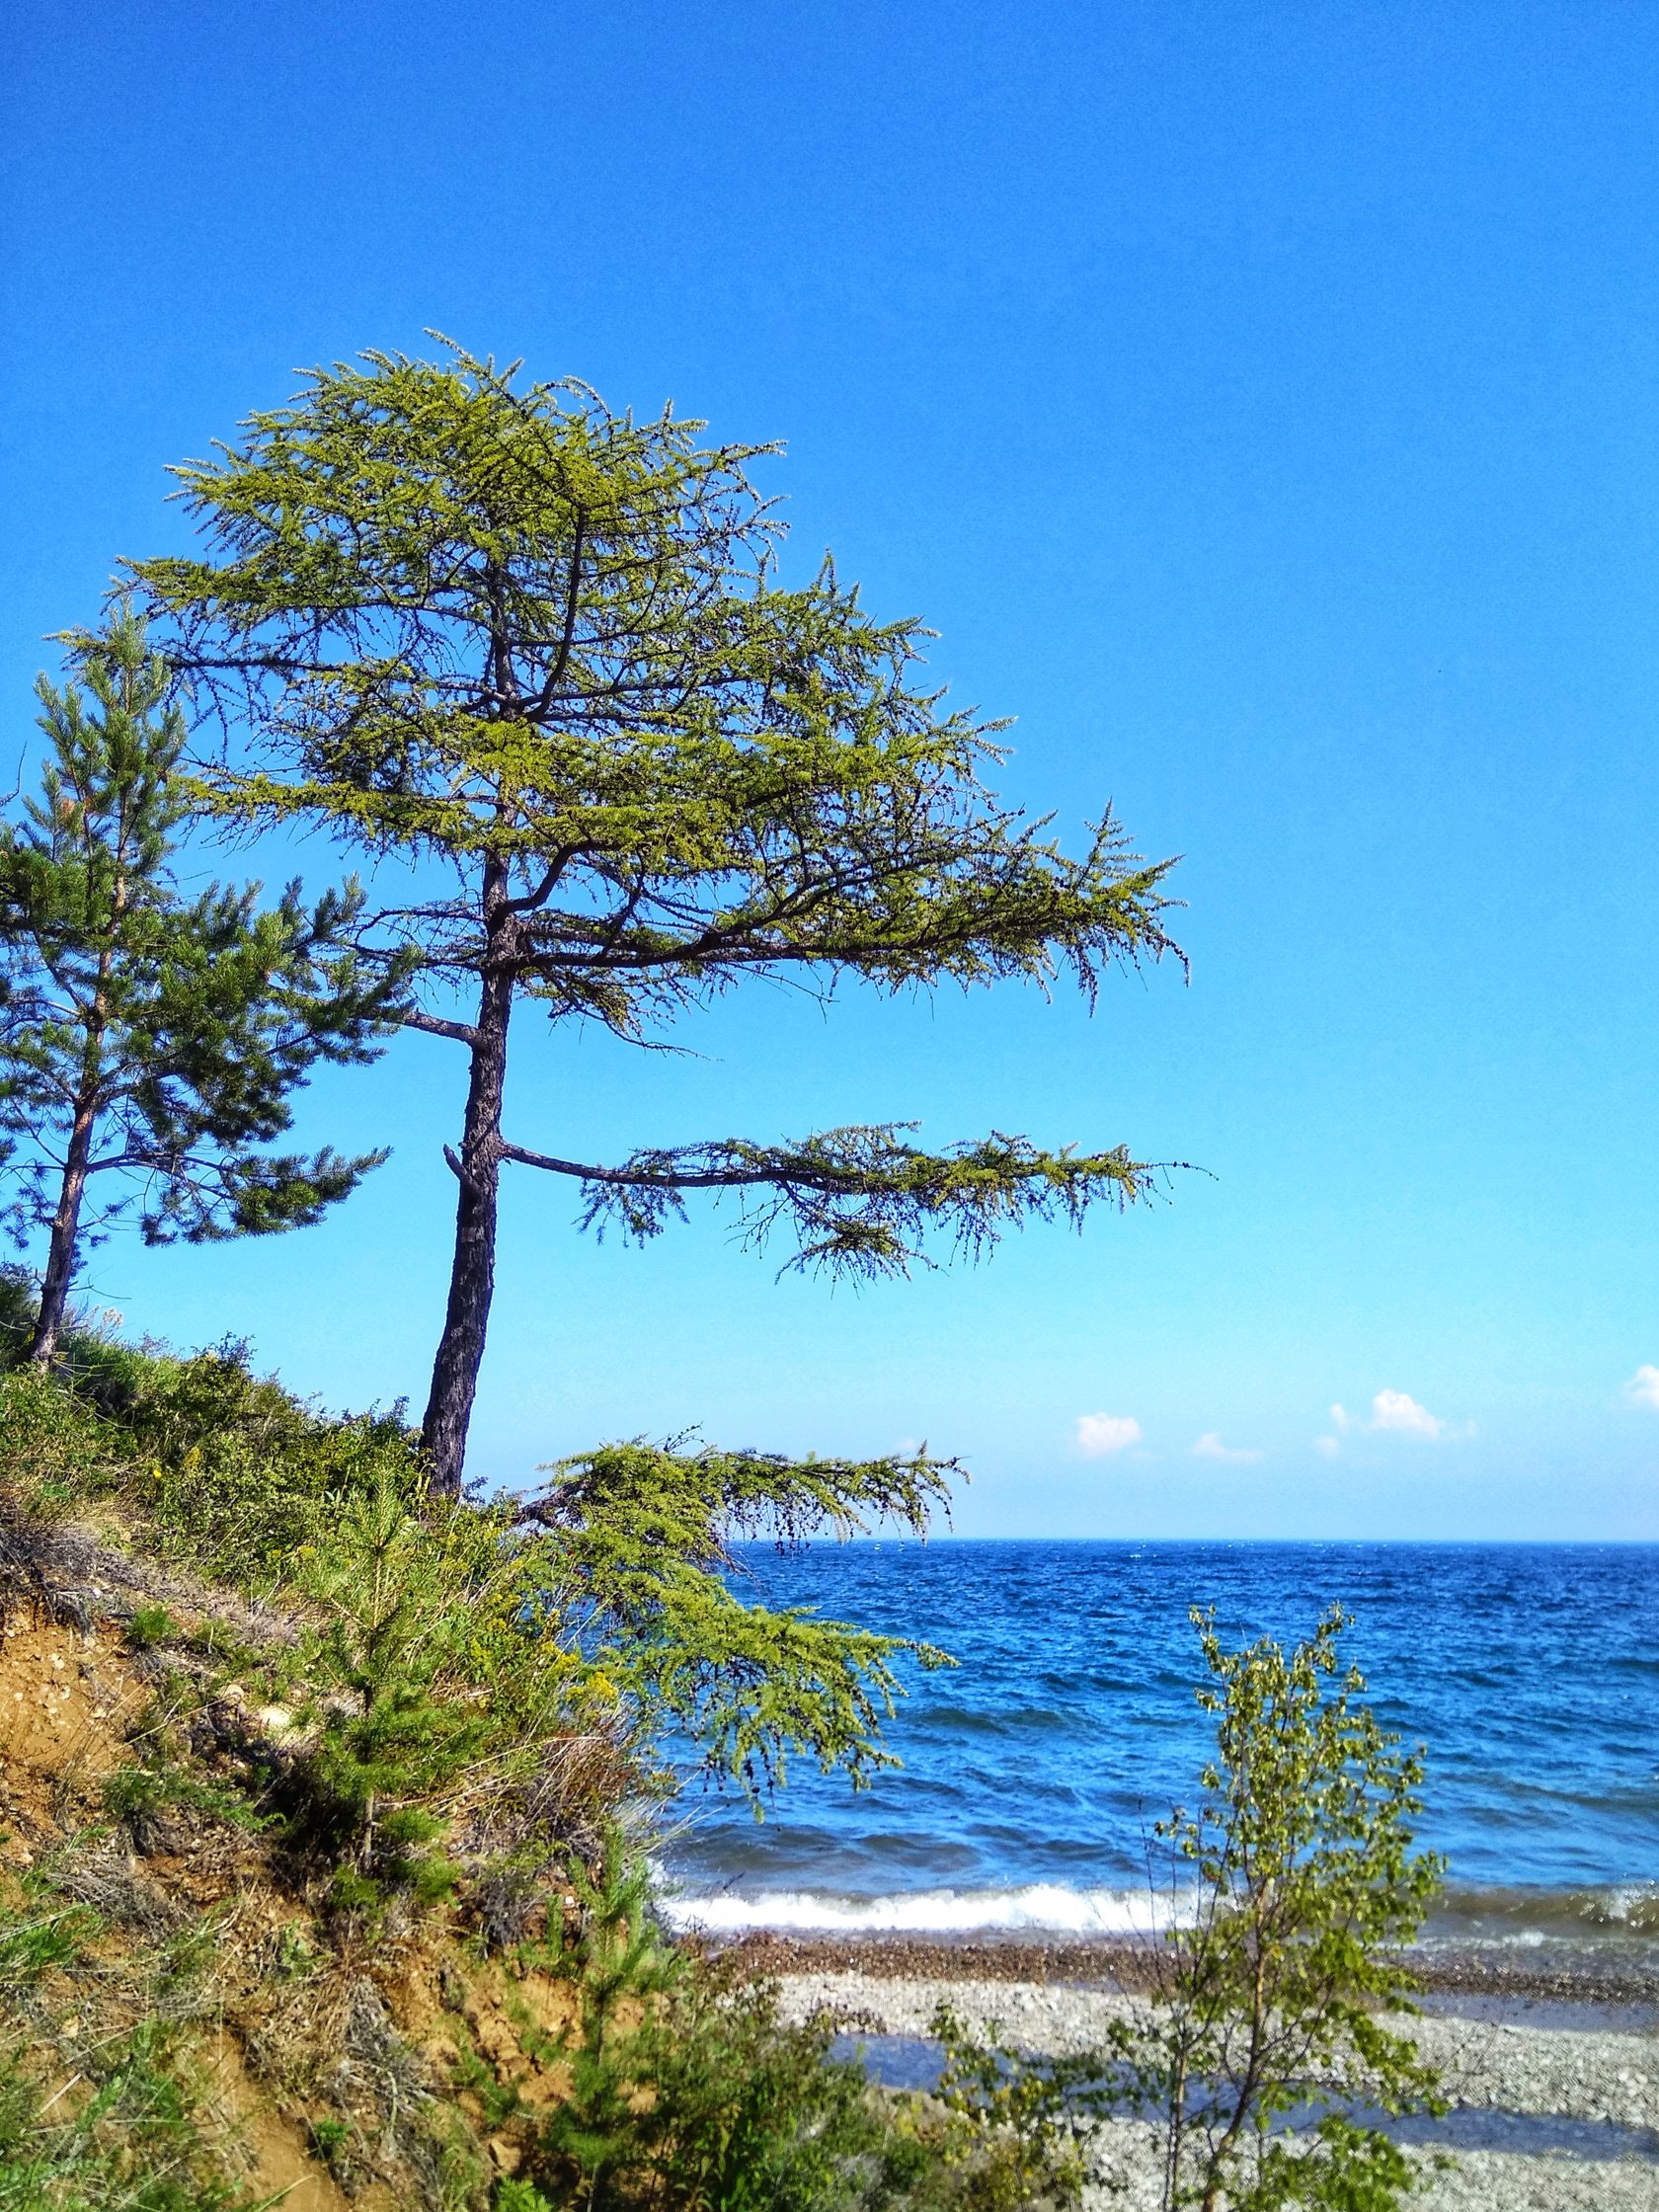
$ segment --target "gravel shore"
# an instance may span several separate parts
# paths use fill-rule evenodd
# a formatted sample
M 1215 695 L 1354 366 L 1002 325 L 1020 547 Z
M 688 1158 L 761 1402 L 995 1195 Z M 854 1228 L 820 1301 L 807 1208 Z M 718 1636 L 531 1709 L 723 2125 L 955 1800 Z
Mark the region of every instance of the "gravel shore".
M 1541 2145 L 1539 2149 L 1458 2148 L 1453 2172 L 1432 2176 L 1418 2202 L 1429 2212 L 1659 2212 L 1659 2033 L 1538 2027 L 1487 2018 L 1463 2018 L 1450 2011 L 1409 2023 L 1426 2055 L 1442 2067 L 1455 2110 L 1446 2132 L 1454 2144 L 1506 2135 Z M 1139 2002 L 1121 1991 L 974 1974 L 900 1974 L 843 1966 L 783 1972 L 778 1979 L 783 2007 L 795 2018 L 826 2009 L 854 2032 L 924 2038 L 936 2005 L 947 1996 L 963 2020 L 1030 2050 L 1057 2053 L 1087 2049 L 1100 2041 L 1105 2023 Z M 1090 2194 L 1091 2207 L 1153 2212 L 1156 2200 L 1150 2134 L 1137 2122 L 1108 2122 L 1096 2139 L 1100 2180 Z M 1610 2139 L 1610 2128 L 1640 2132 Z
M 1134 1991 L 1148 1987 L 1152 1958 L 1145 1938 L 1125 1937 L 1036 1939 L 1014 1936 L 939 1937 L 908 1935 L 811 1935 L 756 1932 L 728 1946 L 757 1975 L 859 1971 L 886 1979 L 1012 1981 Z M 1576 2009 L 1628 2015 L 1626 2023 L 1659 2026 L 1659 1946 L 1592 1943 L 1545 1945 L 1465 1942 L 1413 1948 L 1402 1954 L 1427 1999 L 1489 2000 L 1493 2012 L 1563 2012 Z

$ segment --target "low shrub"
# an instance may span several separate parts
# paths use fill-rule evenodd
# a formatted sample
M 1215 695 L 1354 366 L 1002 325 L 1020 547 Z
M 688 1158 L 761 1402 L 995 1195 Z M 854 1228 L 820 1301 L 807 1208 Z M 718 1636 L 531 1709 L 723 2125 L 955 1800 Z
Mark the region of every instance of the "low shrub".
M 186 1942 L 221 1927 L 133 1863 L 131 1846 L 217 1873 L 218 1896 L 250 1869 L 280 1903 L 253 1949 L 238 1954 L 250 2065 L 307 2110 L 312 2152 L 355 2188 L 397 2129 L 396 2170 L 425 2202 L 484 2212 L 484 2147 L 397 2034 L 364 1968 L 380 1936 L 431 1948 L 461 1995 L 443 2000 L 464 2088 L 522 2145 L 523 2171 L 494 2184 L 496 2212 L 577 2203 L 607 2212 L 982 2212 L 1075 2197 L 1075 2160 L 1027 2094 L 968 2073 L 930 2104 L 884 2094 L 833 2053 L 828 2023 L 785 2024 L 769 1991 L 681 1950 L 655 1925 L 639 1855 L 622 1844 L 618 1808 L 673 1786 L 656 1747 L 672 1730 L 701 1744 L 709 1772 L 763 1800 L 796 1749 L 862 1781 L 884 1761 L 879 1725 L 898 1692 L 895 1639 L 742 1601 L 727 1537 L 776 1514 L 780 1541 L 895 1510 L 916 1522 L 936 1481 L 925 1462 L 774 1462 L 759 1456 L 621 1445 L 566 1464 L 537 1505 L 432 1497 L 401 1411 L 335 1420 L 256 1376 L 236 1343 L 186 1359 L 77 1327 L 56 1370 L 0 1374 L 0 1468 L 21 1563 L 44 1524 L 67 1558 L 84 1538 L 55 1525 L 74 1515 L 104 1526 L 142 1594 L 147 1555 L 154 1587 L 123 1620 L 124 1662 L 153 1699 L 128 1736 L 133 1757 L 87 1789 L 84 1812 L 100 1829 L 72 1877 L 136 1943 Z M 127 1976 L 128 2013 L 100 2028 L 107 2068 L 49 2107 L 64 2071 L 23 2065 L 24 2033 L 0 2055 L 21 2068 L 0 2117 L 0 2212 L 127 2204 L 139 2212 L 241 2212 L 234 2168 L 199 2119 L 188 2024 L 207 1999 L 164 1996 L 165 1962 Z M 522 2021 L 525 2067 L 563 2070 L 570 2095 L 531 2114 L 497 2034 L 487 2060 L 467 2055 L 467 1977 L 537 1972 L 571 1989 L 579 2024 L 561 2039 Z M 97 1920 L 61 1902 L 0 1936 L 0 1997 L 15 1950 L 18 1975 L 120 1978 L 81 1954 Z M 0 1284 L 0 1346 L 24 1342 L 15 1289 Z M 5 2006 L 15 2027 L 31 2018 L 20 1981 Z M 375 2083 L 403 2084 L 377 2120 Z M 6 2196 L 13 2167 L 37 2194 Z
M 570 2094 L 541 2121 L 529 2177 L 548 2203 L 580 2204 L 592 2212 L 1015 2212 L 1018 2207 L 1076 2203 L 1083 2172 L 1064 2115 L 1065 2089 L 1007 2053 L 980 2051 L 954 2021 L 944 2021 L 950 2059 L 939 2096 L 926 2101 L 874 2089 L 857 2063 L 832 2056 L 833 2027 L 826 2017 L 790 2024 L 779 2018 L 774 1988 L 667 1942 L 651 1917 L 646 1869 L 613 1835 L 600 1877 L 586 1886 L 581 1934 L 564 1954 L 581 1998 L 581 2024 L 562 2041 L 541 2043 L 533 2055 L 566 2063 Z

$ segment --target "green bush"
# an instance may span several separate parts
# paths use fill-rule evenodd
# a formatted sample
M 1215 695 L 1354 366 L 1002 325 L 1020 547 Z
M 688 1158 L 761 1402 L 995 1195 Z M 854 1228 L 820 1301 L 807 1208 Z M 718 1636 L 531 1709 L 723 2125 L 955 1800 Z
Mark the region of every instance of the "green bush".
M 127 1637 L 130 1644 L 140 1651 L 151 1649 L 165 1642 L 178 1633 L 178 1624 L 169 1609 L 162 1604 L 140 1606 L 127 1623 Z
M 593 2212 L 1014 2212 L 1018 2206 L 1075 2204 L 1082 2174 L 1063 2114 L 1065 2088 L 1002 2053 L 978 2052 L 951 2022 L 951 2059 L 941 2096 L 927 2102 L 875 2090 L 857 2064 L 830 2056 L 833 2029 L 825 2018 L 794 2025 L 779 2020 L 773 1989 L 669 1943 L 652 1921 L 645 1868 L 613 1835 L 598 1879 L 584 1882 L 582 1933 L 561 1961 L 574 1977 L 582 2008 L 580 2026 L 561 2043 L 537 2041 L 530 2055 L 568 2064 L 572 2093 L 541 2123 L 532 2166 L 534 2185 L 553 2203 L 578 2203 Z
M 516 2177 L 504 2177 L 497 2186 L 493 2201 L 493 2212 L 554 2212 L 554 2208 L 534 2184 Z
M 141 1761 L 106 1778 L 103 1810 L 141 1841 L 166 1842 L 178 1817 L 270 1825 L 269 1862 L 332 1905 L 346 1952 L 388 1912 L 456 1896 L 483 1949 L 510 1949 L 572 1982 L 582 2025 L 557 2048 L 524 2029 L 526 2056 L 569 2066 L 575 2094 L 537 2124 L 524 2172 L 495 2188 L 496 2212 L 533 2212 L 575 2201 L 605 2212 L 989 2212 L 1075 2195 L 1070 2152 L 1028 2093 L 964 2073 L 942 2102 L 889 2097 L 831 2055 L 829 2026 L 780 2023 L 771 1995 L 685 1955 L 655 1928 L 641 1864 L 616 1841 L 616 1806 L 652 1794 L 652 1740 L 672 1724 L 700 1736 L 713 1770 L 762 1797 L 795 1746 L 861 1778 L 883 1760 L 878 1725 L 896 1693 L 892 1641 L 804 1615 L 744 1605 L 727 1586 L 726 1529 L 754 1529 L 779 1498 L 786 1540 L 823 1522 L 850 1534 L 868 1513 L 921 1505 L 912 1465 L 805 1462 L 626 1445 L 570 1464 L 537 1511 L 433 1496 L 400 1412 L 333 1420 L 253 1374 L 240 1345 L 183 1358 L 76 1329 L 55 1372 L 0 1375 L 0 1473 L 24 1515 L 112 1505 L 133 1544 L 207 1579 L 283 1603 L 283 1634 L 271 1638 L 150 1602 L 127 1623 L 128 1644 L 171 1661 Z M 182 2034 L 157 2018 L 155 2036 L 112 2040 L 111 2103 L 77 2131 L 40 2134 L 35 2089 L 14 2091 L 4 2125 L 21 2172 L 41 2142 L 56 2161 L 36 2198 L 0 2195 L 0 2212 L 129 2202 L 140 2212 L 230 2212 L 196 2128 Z M 476 2084 L 495 2124 L 525 2125 L 514 2092 L 479 2068 Z M 82 1924 L 58 1915 L 30 1926 L 40 1956 L 76 1947 Z M 270 1966 L 278 1981 L 309 1972 L 309 1947 L 285 1928 Z M 356 2140 L 325 2114 L 313 2127 L 314 2148 L 339 2168 Z M 0 1282 L 0 1331 L 26 1311 L 26 1293 Z M 548 1901 L 576 1891 L 581 1926 Z
M 36 1280 L 28 1271 L 14 1264 L 0 1264 L 0 1368 L 18 1359 L 26 1349 L 32 1332 L 39 1302 Z
M 7 1439 L 0 1469 L 26 1505 L 71 1504 L 121 1495 L 143 1509 L 149 1540 L 163 1555 L 213 1578 L 262 1594 L 279 1581 L 286 1556 L 326 1532 L 338 1495 L 389 1478 L 414 1497 L 423 1486 L 414 1439 L 398 1410 L 333 1419 L 296 1400 L 274 1381 L 253 1376 L 244 1346 L 231 1342 L 185 1359 L 77 1327 L 65 1338 L 63 1362 L 52 1375 L 16 1367 L 0 1379 L 0 1431 Z M 19 1341 L 21 1301 L 14 1277 L 0 1277 L 0 1344 Z
M 127 1440 L 96 1411 L 40 1371 L 24 1369 L 0 1376 L 0 1436 L 5 1440 L 0 1468 L 4 1473 L 8 1507 L 27 1518 L 57 1519 L 80 1503 L 112 1491 L 132 1468 Z
M 965 2212 L 1015 2212 L 1028 2205 L 1071 2206 L 1078 2202 L 1086 2172 L 1075 2123 L 1092 2109 L 1111 2108 L 1112 2085 L 1102 2084 L 1099 2060 L 1092 2055 L 1055 2058 L 1031 2056 L 1014 2047 L 971 2036 L 947 2001 L 939 2007 L 930 2025 L 945 2054 L 936 2095 L 948 2113 L 973 2125 L 942 2145 L 942 2165 L 955 2169 L 948 2181 L 934 2183 L 944 2202 L 961 2203 Z
M 147 1473 L 143 1503 L 169 1554 L 206 1573 L 262 1593 L 280 1582 L 287 1559 L 305 1544 L 326 1540 L 340 1497 L 387 1484 L 411 1500 L 424 1489 L 415 1439 L 398 1410 L 353 1417 L 330 1418 L 295 1399 L 275 1382 L 252 1374 L 245 1345 L 228 1343 L 187 1359 L 149 1354 L 114 1394 L 75 1387 L 118 1421 L 132 1455 Z
M 464 1856 L 514 1863 L 595 1848 L 606 1812 L 625 1794 L 672 1789 L 676 1777 L 647 1771 L 653 1746 L 671 1733 L 701 1743 L 708 1772 L 747 1790 L 758 1809 L 798 1749 L 861 1783 L 887 1760 L 879 1730 L 900 1692 L 893 1661 L 907 1651 L 926 1667 L 948 1663 L 942 1653 L 810 1615 L 742 1603 L 729 1586 L 732 1528 L 797 1542 L 819 1527 L 843 1537 L 893 1515 L 920 1529 L 944 1478 L 926 1458 L 856 1462 L 621 1444 L 566 1462 L 532 1508 L 431 1496 L 417 1441 L 398 1408 L 353 1417 L 328 1417 L 250 1370 L 246 1346 L 231 1341 L 185 1359 L 79 1324 L 68 1332 L 56 1373 L 16 1372 L 0 1381 L 1 1467 L 30 1511 L 106 1499 L 131 1507 L 137 1540 L 169 1561 L 257 1597 L 296 1600 L 308 1627 L 288 1658 L 254 1669 L 275 1701 L 300 1688 L 307 1749 L 258 1773 L 306 1849 L 336 1862 L 342 1900 L 397 1889 L 434 1897 L 448 1887 L 439 1845 L 462 1829 Z M 159 1609 L 143 1608 L 131 1631 L 138 1642 L 166 1637 Z M 14 1277 L 5 1307 L 21 1325 L 30 1301 Z
M 474 1858 L 538 1844 L 543 1856 L 595 1846 L 602 1814 L 629 1778 L 625 1722 L 617 1717 L 616 1699 L 549 1610 L 541 1540 L 517 1540 L 509 1511 L 429 1498 L 406 1486 L 400 1470 L 380 1466 L 366 1484 L 334 1497 L 326 1533 L 301 1545 L 288 1565 L 293 1589 L 307 1604 L 307 1622 L 284 1666 L 305 1689 L 295 1718 L 308 1743 L 286 1771 L 285 1795 L 296 1840 L 342 1864 L 335 1899 L 360 1909 L 375 1890 L 402 1888 L 427 1901 L 445 1893 L 455 1878 L 440 1847 L 459 1828 Z
M 168 1815 L 179 1811 L 252 1831 L 268 1823 L 241 1792 L 204 1778 L 187 1762 L 173 1755 L 173 1747 L 165 1738 L 152 1735 L 145 1759 L 117 1769 L 104 1779 L 100 1792 L 106 1814 L 126 1826 L 141 1850 L 168 1833 Z

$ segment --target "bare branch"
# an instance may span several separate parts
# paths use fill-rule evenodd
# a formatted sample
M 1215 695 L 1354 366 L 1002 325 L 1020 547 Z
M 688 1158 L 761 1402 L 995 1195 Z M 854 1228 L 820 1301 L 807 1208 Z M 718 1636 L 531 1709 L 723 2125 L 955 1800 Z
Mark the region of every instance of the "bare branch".
M 431 1015 L 419 1009 L 411 1008 L 400 1011 L 398 1018 L 401 1025 L 425 1033 L 475 1046 L 478 1040 L 476 1029 L 471 1025 Z

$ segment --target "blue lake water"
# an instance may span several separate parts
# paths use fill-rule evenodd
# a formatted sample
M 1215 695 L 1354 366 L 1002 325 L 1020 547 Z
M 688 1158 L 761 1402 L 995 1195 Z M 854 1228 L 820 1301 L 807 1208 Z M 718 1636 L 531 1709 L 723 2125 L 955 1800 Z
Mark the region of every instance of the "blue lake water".
M 1187 1609 L 1212 1604 L 1228 1644 L 1269 1631 L 1287 1642 L 1309 1631 L 1321 1609 L 1338 1600 L 1356 1617 L 1348 1641 L 1383 1722 L 1428 1750 L 1421 1841 L 1449 1856 L 1449 1894 L 1437 1931 L 1539 1941 L 1554 1936 L 1659 1940 L 1659 1546 L 1159 1543 L 943 1541 L 820 1546 L 792 1559 L 753 1545 L 743 1556 L 751 1595 L 945 1646 L 961 1664 L 942 1674 L 906 1669 L 909 1690 L 885 1739 L 905 1764 L 860 1794 L 799 1761 L 758 1826 L 740 1800 L 690 1786 L 667 1860 L 683 1916 L 717 1928 L 1109 1931 L 1140 1925 L 1148 1913 L 1146 1841 L 1152 1820 L 1195 1793 L 1209 1728 L 1192 1696 L 1202 1666 Z

